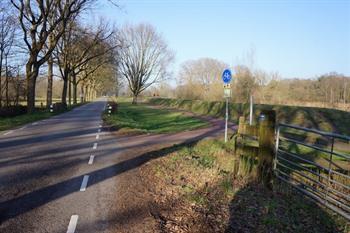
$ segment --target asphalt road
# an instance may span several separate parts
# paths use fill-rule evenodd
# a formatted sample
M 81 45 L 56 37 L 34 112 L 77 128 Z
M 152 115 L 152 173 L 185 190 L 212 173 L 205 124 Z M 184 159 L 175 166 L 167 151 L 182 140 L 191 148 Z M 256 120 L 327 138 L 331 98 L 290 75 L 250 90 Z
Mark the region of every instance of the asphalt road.
M 211 127 L 198 130 L 166 135 L 145 135 L 118 137 L 104 129 L 102 125 L 101 114 L 106 105 L 106 101 L 102 100 L 76 108 L 72 111 L 41 121 L 26 125 L 0 134 L 0 229 L 1 233 L 82 232 L 155 232 L 156 224 L 147 211 L 143 201 L 142 190 L 137 191 L 137 168 L 154 158 L 147 153 L 178 143 L 197 140 L 201 138 L 222 134 L 224 126 L 222 120 L 211 119 Z M 150 228 L 145 229 L 147 221 Z
M 0 135 L 0 232 L 5 233 L 54 232 L 73 232 L 75 224 L 77 233 L 81 229 L 85 229 L 80 232 L 109 232 L 103 220 L 109 213 L 114 198 L 116 185 L 115 180 L 111 179 L 115 174 L 116 170 L 107 168 L 116 161 L 112 159 L 100 159 L 110 154 L 108 148 L 113 149 L 114 145 L 110 134 L 103 132 L 101 115 L 106 103 L 102 101 L 98 101 L 75 109 L 69 112 L 10 131 L 5 132 Z M 90 177 L 83 182 L 85 174 Z M 85 190 L 82 186 L 84 182 L 87 184 Z M 99 144 L 104 140 L 104 147 Z M 88 229 L 83 227 L 89 225 Z M 93 160 L 89 156 L 94 156 Z

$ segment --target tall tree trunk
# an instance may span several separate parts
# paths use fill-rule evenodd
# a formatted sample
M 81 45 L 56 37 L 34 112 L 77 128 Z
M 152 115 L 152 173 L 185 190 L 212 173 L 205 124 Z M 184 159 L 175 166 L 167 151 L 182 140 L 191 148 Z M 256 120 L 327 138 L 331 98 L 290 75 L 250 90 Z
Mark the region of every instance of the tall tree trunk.
M 2 73 L 3 57 L 3 51 L 0 51 L 0 109 L 2 106 Z
M 48 61 L 48 79 L 47 94 L 46 107 L 49 108 L 52 103 L 52 96 L 53 80 L 53 61 L 52 56 L 51 56 Z M 63 101 L 63 98 L 62 99 Z
M 72 77 L 73 91 L 73 104 L 77 104 L 77 86 L 76 77 L 73 73 Z
M 85 101 L 89 101 L 90 100 L 89 91 L 89 86 L 86 86 L 85 89 Z
M 46 105 L 48 109 L 52 103 L 52 98 L 53 80 L 53 59 L 52 54 L 47 61 L 48 65 L 48 79 L 47 94 L 47 98 Z M 48 35 L 48 44 L 49 48 L 53 45 L 53 41 L 54 39 L 52 33 Z
M 71 86 L 72 86 L 71 81 L 70 74 L 68 77 L 68 99 L 69 105 L 70 107 L 72 103 L 71 98 L 72 100 Z
M 16 86 L 16 101 L 15 106 L 18 106 L 19 102 L 20 89 L 19 70 L 18 71 L 17 77 L 16 80 L 17 78 L 17 83 L 15 84 Z
M 65 104 L 67 104 L 67 100 L 66 102 L 67 96 L 67 88 L 68 82 L 67 78 L 64 78 L 63 81 L 63 86 L 62 91 L 61 102 Z
M 9 103 L 9 90 L 8 86 L 9 80 L 8 81 L 9 77 L 8 78 L 9 74 L 7 61 L 8 59 L 6 54 L 5 61 L 5 92 L 6 104 L 7 108 L 10 104 Z
M 89 101 L 89 91 L 88 93 L 89 88 L 87 84 L 85 88 L 84 102 Z
M 36 79 L 38 75 L 39 71 L 39 67 L 34 65 L 30 60 L 26 65 L 26 72 L 27 92 L 27 111 L 29 114 L 34 112 L 35 110 L 35 95 Z
M 85 96 L 84 91 L 84 86 L 85 85 L 81 84 L 81 88 L 80 99 L 80 103 L 83 103 L 84 101 Z
M 137 104 L 137 102 L 138 94 L 136 94 L 134 93 L 133 97 L 132 104 Z
M 34 112 L 35 110 L 35 79 L 33 74 L 29 74 L 27 78 L 27 111 L 29 114 Z

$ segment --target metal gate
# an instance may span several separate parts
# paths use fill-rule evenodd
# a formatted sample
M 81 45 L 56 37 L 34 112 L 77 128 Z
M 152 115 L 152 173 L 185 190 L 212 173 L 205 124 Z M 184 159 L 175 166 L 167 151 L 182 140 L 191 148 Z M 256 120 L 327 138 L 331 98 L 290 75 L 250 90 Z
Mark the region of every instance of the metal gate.
M 274 170 L 276 177 L 290 184 L 303 193 L 350 220 L 350 137 L 292 125 L 283 124 L 279 124 L 277 128 L 276 137 L 276 150 L 274 162 Z

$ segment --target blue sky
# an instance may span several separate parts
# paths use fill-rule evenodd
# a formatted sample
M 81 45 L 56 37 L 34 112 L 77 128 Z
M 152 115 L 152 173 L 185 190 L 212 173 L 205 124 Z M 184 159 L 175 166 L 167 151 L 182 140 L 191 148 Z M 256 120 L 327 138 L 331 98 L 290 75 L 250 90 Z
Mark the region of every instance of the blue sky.
M 175 72 L 181 63 L 187 60 L 205 57 L 215 58 L 225 62 L 230 65 L 234 65 L 243 63 L 268 72 L 279 72 L 282 77 L 289 78 L 295 77 L 304 78 L 311 78 L 324 73 L 335 71 L 350 76 L 350 1 L 341 1 L 337 0 L 329 1 L 303 1 L 299 0 L 291 1 L 268 1 L 202 0 L 119 0 L 122 10 L 103 3 L 96 7 L 96 17 L 102 16 L 113 23 L 120 25 L 127 23 L 139 23 L 143 22 L 153 24 L 163 36 L 176 55 Z M 252 63 L 249 57 L 254 57 L 254 63 Z M 253 52 L 254 56 L 246 55 Z

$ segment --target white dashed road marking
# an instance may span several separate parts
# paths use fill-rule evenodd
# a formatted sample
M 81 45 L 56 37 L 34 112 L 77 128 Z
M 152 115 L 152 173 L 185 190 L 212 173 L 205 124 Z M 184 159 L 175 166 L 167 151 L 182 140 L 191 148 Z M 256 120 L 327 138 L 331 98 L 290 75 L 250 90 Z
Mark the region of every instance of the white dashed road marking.
M 96 137 L 97 141 L 99 138 L 99 134 L 97 134 Z
M 8 135 L 12 133 L 13 133 L 12 129 L 11 131 L 9 131 L 3 134 L 4 135 Z
M 68 226 L 67 233 L 74 233 L 77 225 L 78 217 L 80 216 L 76 215 L 72 215 Z
M 97 149 L 97 143 L 94 143 L 93 145 L 93 149 Z
M 32 123 L 32 125 L 39 125 L 37 124 L 39 123 L 36 122 Z
M 89 165 L 93 164 L 94 156 L 95 155 L 91 155 L 88 163 Z
M 80 191 L 86 191 L 87 183 L 88 183 L 89 175 L 84 175 L 82 183 L 80 189 Z
M 101 131 L 101 129 L 98 129 L 99 134 Z
M 22 130 L 26 128 L 26 126 L 22 126 L 24 127 L 19 128 L 19 130 Z

